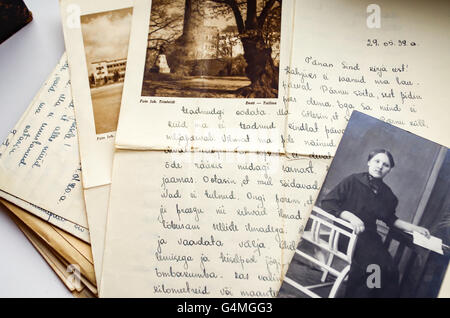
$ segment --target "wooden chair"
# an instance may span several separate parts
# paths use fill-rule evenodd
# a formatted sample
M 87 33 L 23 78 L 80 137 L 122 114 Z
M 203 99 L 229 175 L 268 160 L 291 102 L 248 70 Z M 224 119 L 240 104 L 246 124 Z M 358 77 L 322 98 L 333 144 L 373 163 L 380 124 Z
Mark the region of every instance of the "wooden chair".
M 301 285 L 296 278 L 287 276 L 292 274 L 288 273 L 283 281 L 309 296 L 315 298 L 321 298 L 313 289 L 329 286 L 332 286 L 328 298 L 334 298 L 342 283 L 347 277 L 349 272 L 357 237 L 351 224 L 330 214 L 315 206 L 312 211 L 306 227 L 296 251 L 296 256 L 306 260 L 311 264 L 321 269 L 323 273 L 319 283 L 314 285 L 306 286 Z M 316 251 L 319 250 L 325 252 L 325 258 L 321 259 L 314 255 L 318 255 L 301 247 L 304 240 L 315 247 Z M 345 244 L 338 244 L 343 237 L 347 238 Z M 340 262 L 340 267 L 335 265 Z M 339 245 L 345 245 L 344 247 Z

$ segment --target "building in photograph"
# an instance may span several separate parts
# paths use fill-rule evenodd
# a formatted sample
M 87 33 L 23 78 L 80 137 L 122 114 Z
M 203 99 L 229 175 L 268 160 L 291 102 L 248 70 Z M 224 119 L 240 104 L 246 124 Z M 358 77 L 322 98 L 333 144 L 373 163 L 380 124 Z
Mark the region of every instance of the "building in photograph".
M 195 41 L 192 43 L 191 52 L 193 52 L 193 57 L 198 60 L 208 59 L 212 59 L 217 58 L 217 54 L 218 36 L 219 32 L 218 28 L 214 27 L 199 26 L 196 33 Z
M 117 82 L 123 80 L 125 75 L 126 65 L 126 59 L 118 59 L 114 60 L 108 60 L 93 62 L 91 63 L 95 70 L 93 77 L 94 82 L 93 84 L 91 78 L 91 85 L 98 85 L 104 84 L 110 81 L 113 82 Z
M 228 26 L 222 31 L 217 36 L 218 40 L 217 51 L 217 58 L 234 58 L 245 53 L 241 42 L 238 35 L 237 27 L 232 26 Z
M 222 31 L 220 31 L 216 26 L 209 26 L 201 25 L 196 31 L 197 36 L 194 41 L 192 51 L 196 60 L 200 60 L 222 58 L 232 58 L 244 54 L 242 43 L 238 37 L 237 28 L 233 28 L 229 27 Z

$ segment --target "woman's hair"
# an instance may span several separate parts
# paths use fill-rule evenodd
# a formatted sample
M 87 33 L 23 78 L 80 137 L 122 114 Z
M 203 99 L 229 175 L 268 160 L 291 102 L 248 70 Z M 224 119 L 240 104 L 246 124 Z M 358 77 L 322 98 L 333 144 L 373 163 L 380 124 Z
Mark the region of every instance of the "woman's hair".
M 390 162 L 391 167 L 392 169 L 395 165 L 395 163 L 392 155 L 388 150 L 384 149 L 376 149 L 369 153 L 368 160 L 369 161 L 376 155 L 380 153 L 381 153 L 385 154 L 388 158 Z

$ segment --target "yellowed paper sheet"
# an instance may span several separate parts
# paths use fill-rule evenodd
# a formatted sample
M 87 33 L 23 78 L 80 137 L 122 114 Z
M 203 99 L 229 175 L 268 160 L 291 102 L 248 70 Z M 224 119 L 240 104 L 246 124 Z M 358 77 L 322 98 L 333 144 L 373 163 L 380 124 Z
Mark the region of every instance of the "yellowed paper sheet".
M 286 82 L 286 75 L 278 71 L 289 65 L 292 38 L 293 1 L 284 1 L 282 5 L 277 1 L 257 1 L 256 8 L 246 8 L 247 3 L 235 8 L 224 2 L 200 1 L 196 0 L 185 6 L 185 1 L 159 1 L 139 0 L 135 2 L 130 40 L 127 72 L 125 80 L 116 144 L 117 148 L 132 149 L 167 149 L 236 151 L 260 151 L 283 152 L 282 134 L 285 126 L 285 97 L 280 83 Z M 264 24 L 264 31 L 260 32 L 249 25 Z
M 19 221 L 15 220 L 17 225 L 27 238 L 41 255 L 45 260 L 48 264 L 54 271 L 64 284 L 71 292 L 75 291 L 75 287 L 68 279 L 69 273 L 66 273 L 63 265 L 55 255 L 48 250 L 50 249 L 45 248 L 41 241 L 39 241 L 33 232 Z M 81 286 L 78 286 L 79 291 L 81 291 Z
M 31 230 L 22 224 L 17 223 L 18 226 L 36 249 L 42 256 L 48 264 L 55 272 L 62 281 L 75 297 L 81 297 L 79 296 L 85 297 L 94 298 L 96 293 L 96 289 L 87 281 L 81 276 L 81 282 L 76 284 L 72 284 L 72 273 L 69 271 L 67 271 L 67 266 L 64 262 L 59 259 L 57 255 L 50 249 L 38 238 L 34 234 Z
M 72 249 L 93 264 L 93 260 L 90 245 L 50 224 L 31 214 L 21 208 L 0 198 L 0 202 L 12 212 L 17 217 L 29 227 L 38 235 L 48 242 L 51 246 L 54 249 L 58 252 L 65 247 Z
M 303 223 L 306 219 L 326 171 L 328 161 L 313 160 L 308 158 L 287 159 L 276 155 L 231 153 L 188 153 L 132 152 L 117 152 L 115 156 L 100 293 L 101 297 L 275 297 L 281 282 L 281 278 L 294 252 Z
M 71 252 L 74 255 L 78 255 L 79 251 L 73 248 L 75 246 L 81 250 L 85 249 L 84 244 L 90 252 L 89 245 L 45 222 L 36 217 L 31 215 L 17 207 L 3 200 L 0 200 L 9 210 L 10 215 L 12 219 L 22 231 L 41 255 L 60 278 L 69 290 L 73 292 L 82 292 L 86 287 L 93 296 L 98 294 L 97 288 L 79 272 L 70 271 L 70 263 L 61 256 Z M 61 247 L 57 239 L 50 239 L 55 231 L 67 240 L 71 242 L 74 246 L 67 246 Z M 73 275 L 77 276 L 78 283 L 73 285 Z M 65 252 L 61 252 L 61 248 L 65 248 Z M 46 237 L 45 233 L 49 233 Z
M 283 72 L 291 76 L 286 86 L 289 91 L 289 113 L 286 131 L 287 151 L 302 154 L 334 155 L 352 111 L 357 110 L 446 146 L 450 146 L 450 135 L 441 130 L 448 125 L 449 79 L 448 75 L 450 43 L 448 32 L 450 28 L 450 2 L 444 0 L 431 3 L 417 0 L 388 1 L 384 0 L 375 2 L 366 0 L 314 1 L 300 0 L 295 2 L 295 17 L 293 37 L 292 65 Z
M 85 258 L 92 264 L 93 264 L 93 258 L 92 254 L 91 247 L 90 245 L 63 231 L 53 226 L 51 227 L 66 241 L 74 248 Z
M 39 238 L 59 255 L 69 264 L 77 264 L 80 268 L 80 273 L 88 279 L 92 284 L 96 283 L 95 278 L 93 260 L 89 245 L 74 237 L 61 231 L 53 226 L 30 214 L 18 207 L 4 200 L 0 200 L 0 202 L 4 205 Z
M 27 210 L 54 225 L 89 243 L 89 234 L 84 203 L 82 195 L 81 174 L 75 121 L 71 96 L 69 71 L 67 61 L 64 55 L 51 75 L 7 138 L 0 147 L 0 196 Z
M 78 292 L 76 291 L 72 292 L 73 296 L 79 298 L 95 298 L 96 296 L 87 288 L 86 288 L 81 291 L 82 292 Z
M 87 279 L 84 276 L 78 269 L 77 267 L 72 267 L 70 266 L 74 264 L 71 264 L 66 260 L 59 254 L 55 254 L 55 255 L 58 259 L 64 266 L 64 267 L 68 272 L 73 274 L 80 283 L 78 284 L 81 284 L 88 289 L 89 289 L 89 291 L 95 295 L 99 294 L 98 293 L 96 286 Z
M 111 185 L 107 185 L 103 186 L 95 187 L 84 190 L 84 194 L 90 229 L 92 252 L 95 261 L 94 262 L 95 271 L 97 282 L 97 286 L 100 286 L 101 273 L 103 265 L 104 244 L 106 232 L 106 226 L 108 211 L 110 189 Z

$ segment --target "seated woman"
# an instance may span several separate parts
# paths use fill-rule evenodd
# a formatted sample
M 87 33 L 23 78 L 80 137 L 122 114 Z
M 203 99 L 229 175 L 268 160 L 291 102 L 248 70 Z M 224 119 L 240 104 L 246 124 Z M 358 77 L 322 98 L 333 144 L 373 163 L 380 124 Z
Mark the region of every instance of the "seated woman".
M 398 202 L 397 198 L 389 187 L 383 182 L 383 178 L 389 173 L 394 166 L 394 159 L 390 152 L 384 149 L 379 149 L 371 152 L 368 157 L 368 172 L 353 174 L 343 180 L 321 200 L 321 207 L 328 212 L 351 223 L 358 237 L 347 283 L 345 297 L 399 297 L 399 274 L 392 257 L 387 249 L 383 244 L 381 236 L 377 232 L 376 220 L 384 221 L 389 227 L 394 227 L 406 231 L 416 231 L 428 237 L 431 235 L 428 230 L 399 219 L 394 215 Z M 371 288 L 367 283 L 367 278 L 374 272 L 367 269 L 372 264 L 379 266 L 381 276 L 378 288 Z

